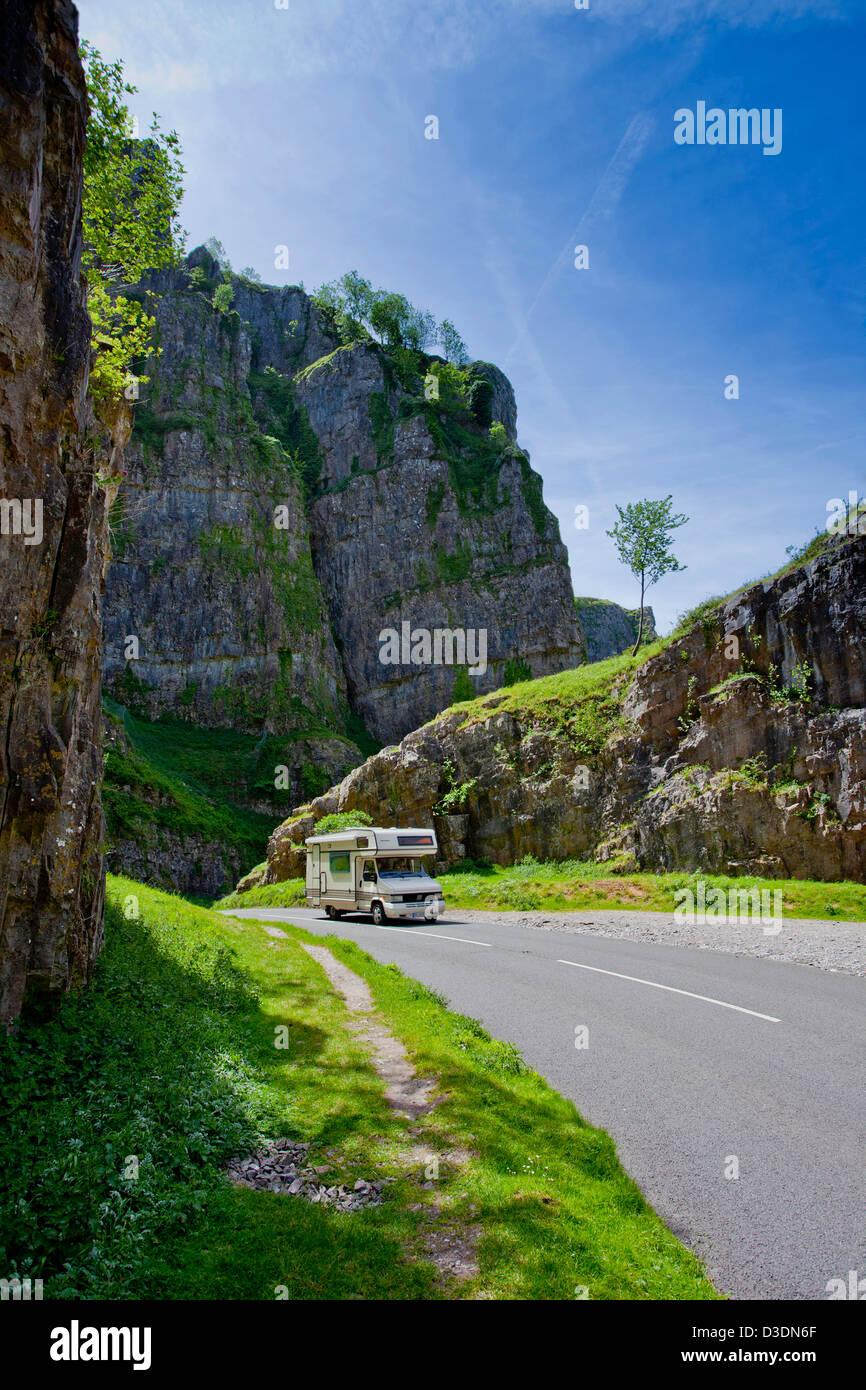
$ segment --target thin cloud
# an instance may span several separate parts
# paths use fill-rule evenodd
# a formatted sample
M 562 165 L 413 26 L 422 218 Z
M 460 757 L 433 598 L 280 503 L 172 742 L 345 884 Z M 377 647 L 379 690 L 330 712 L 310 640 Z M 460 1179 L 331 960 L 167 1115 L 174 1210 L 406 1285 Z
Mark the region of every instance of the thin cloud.
M 645 28 L 667 32 L 705 21 L 713 21 L 729 27 L 764 27 L 770 24 L 791 22 L 806 18 L 829 20 L 843 20 L 855 17 L 857 10 L 857 0 L 590 0 L 590 8 L 584 14 L 604 23 L 639 25 Z M 541 13 L 562 13 L 564 0 L 501 0 L 513 10 L 526 10 Z
M 854 17 L 853 0 L 591 0 L 588 12 L 575 11 L 570 0 L 442 0 L 433 5 L 404 0 L 292 0 L 285 11 L 264 0 L 195 0 L 150 0 L 146 6 L 114 0 L 80 0 L 82 35 L 92 37 L 97 29 L 107 52 L 127 56 L 130 75 L 155 94 L 332 74 L 386 74 L 396 62 L 402 71 L 452 71 L 467 69 L 505 39 L 521 44 L 524 30 L 546 20 L 563 20 L 631 31 L 641 40 L 648 32 L 669 33 L 707 23 L 729 28 L 780 25 L 801 19 L 842 20 Z
M 641 156 L 655 127 L 654 117 L 642 112 L 633 117 L 576 227 L 547 273 L 525 314 L 521 334 L 506 355 L 506 362 L 520 345 L 535 308 L 566 266 L 572 263 L 575 246 L 589 243 L 584 241 L 600 223 L 611 218 L 625 191 L 630 176 Z

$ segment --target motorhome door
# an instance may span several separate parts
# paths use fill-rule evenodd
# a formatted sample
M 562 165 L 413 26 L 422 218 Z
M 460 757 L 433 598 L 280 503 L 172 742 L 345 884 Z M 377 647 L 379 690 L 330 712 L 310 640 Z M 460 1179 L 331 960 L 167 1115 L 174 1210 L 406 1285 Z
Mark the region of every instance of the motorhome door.
M 320 846 L 314 845 L 309 847 L 306 868 L 306 893 L 313 906 L 319 906 L 321 898 L 321 886 L 320 875 L 321 871 L 320 860 Z
M 375 859 L 359 854 L 357 860 L 356 898 L 362 909 L 368 908 L 374 896 L 378 896 L 379 890 Z

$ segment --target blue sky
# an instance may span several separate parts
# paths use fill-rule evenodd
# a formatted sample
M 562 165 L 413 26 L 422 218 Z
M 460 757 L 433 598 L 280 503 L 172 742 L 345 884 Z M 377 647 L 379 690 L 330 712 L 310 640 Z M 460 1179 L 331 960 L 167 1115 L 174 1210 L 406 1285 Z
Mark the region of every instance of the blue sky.
M 688 568 L 649 591 L 661 629 L 692 604 L 774 569 L 825 521 L 827 500 L 853 489 L 865 494 L 866 180 L 857 93 L 866 57 L 866 11 L 859 0 L 594 0 L 586 12 L 563 0 L 292 0 L 281 11 L 269 0 L 80 0 L 80 32 L 111 58 L 121 57 L 139 92 L 130 105 L 145 125 L 153 108 L 182 135 L 188 176 L 183 215 L 191 247 L 213 234 L 223 241 L 235 267 L 253 265 L 269 283 L 304 283 L 309 290 L 351 268 L 457 324 L 473 355 L 502 365 L 516 386 L 520 441 L 528 448 L 569 550 L 575 591 L 636 604 L 635 584 L 605 534 L 618 503 L 670 493 L 691 522 L 678 533 L 676 553 Z M 710 106 L 782 109 L 782 151 L 767 157 L 759 146 L 676 145 L 673 112 L 701 101 Z M 277 244 L 290 246 L 290 271 L 273 270 Z M 574 269 L 573 247 L 589 246 L 589 269 Z M 574 529 L 575 505 L 589 506 L 589 530 Z M 424 139 L 425 116 L 439 117 L 439 140 Z M 739 400 L 724 399 L 727 375 L 739 376 Z

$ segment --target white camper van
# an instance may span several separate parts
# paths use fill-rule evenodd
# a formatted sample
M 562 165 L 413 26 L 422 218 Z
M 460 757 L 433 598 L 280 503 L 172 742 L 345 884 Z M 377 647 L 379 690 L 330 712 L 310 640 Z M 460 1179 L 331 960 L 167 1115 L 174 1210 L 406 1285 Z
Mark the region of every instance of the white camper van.
M 323 906 L 328 917 L 333 919 L 352 912 L 370 913 L 378 926 L 389 920 L 432 920 L 438 917 L 444 905 L 444 896 L 439 883 L 428 875 L 424 862 L 431 863 L 438 849 L 435 833 L 431 829 L 360 827 L 306 838 L 306 899 L 313 908 Z

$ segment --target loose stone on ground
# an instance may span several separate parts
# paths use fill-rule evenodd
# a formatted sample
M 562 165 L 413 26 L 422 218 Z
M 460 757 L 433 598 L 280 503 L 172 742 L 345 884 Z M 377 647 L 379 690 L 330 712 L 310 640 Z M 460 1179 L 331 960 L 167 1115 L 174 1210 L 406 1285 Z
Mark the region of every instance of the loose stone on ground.
M 309 1162 L 311 1144 L 279 1138 L 249 1157 L 231 1160 L 226 1167 L 229 1178 L 235 1185 L 302 1198 L 310 1203 L 335 1207 L 340 1210 L 353 1211 L 366 1207 L 382 1205 L 385 1184 L 396 1181 L 392 1178 L 367 1180 L 358 1178 L 351 1189 L 344 1183 L 327 1183 L 320 1180 L 324 1174 L 333 1171 L 331 1166 L 311 1166 Z

